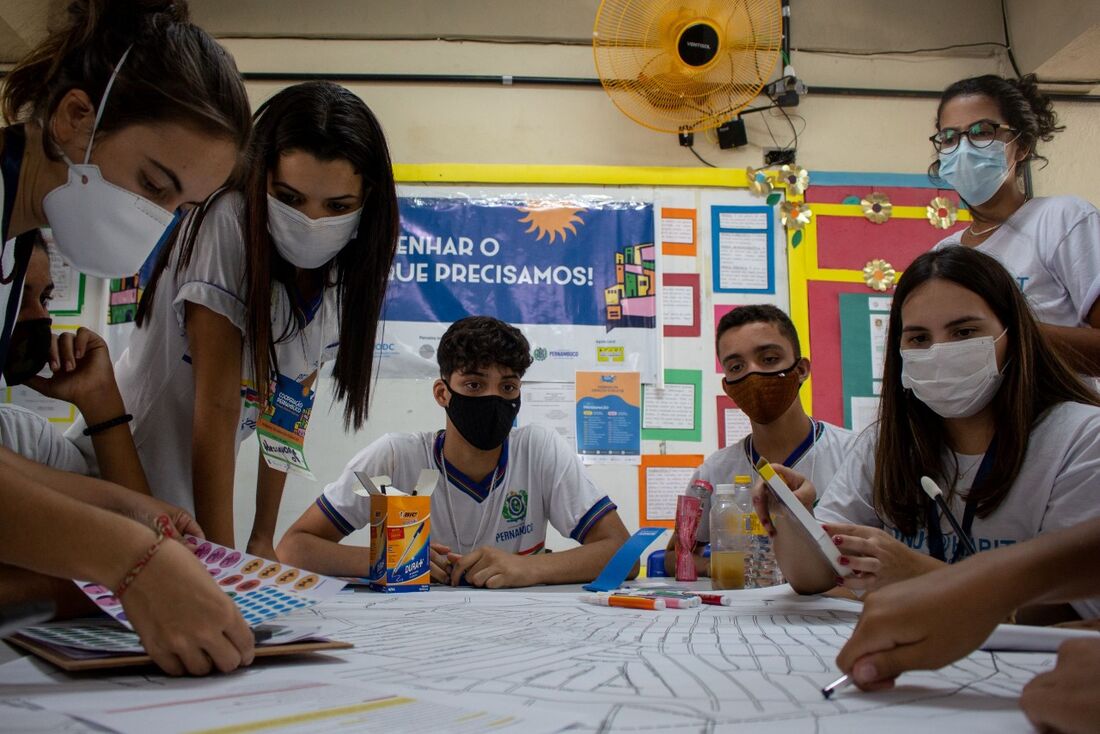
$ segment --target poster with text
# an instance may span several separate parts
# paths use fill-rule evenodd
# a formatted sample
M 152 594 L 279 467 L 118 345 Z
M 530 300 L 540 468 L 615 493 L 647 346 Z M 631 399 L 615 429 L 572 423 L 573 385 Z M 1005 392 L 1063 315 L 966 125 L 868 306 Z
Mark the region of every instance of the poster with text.
M 383 377 L 438 377 L 436 354 L 440 337 L 452 322 L 470 315 L 490 315 L 521 328 L 530 343 L 534 363 L 524 378 L 533 381 L 572 382 L 576 370 L 616 370 L 641 372 L 643 382 L 655 383 L 659 340 L 657 329 L 657 256 L 654 244 L 653 203 L 600 196 L 543 196 L 537 200 L 518 195 L 472 197 L 401 197 L 401 232 L 387 292 L 384 333 L 376 347 Z
M 638 372 L 576 372 L 576 436 L 578 451 L 585 463 L 614 463 L 639 464 L 641 459 L 641 424 L 640 381 Z

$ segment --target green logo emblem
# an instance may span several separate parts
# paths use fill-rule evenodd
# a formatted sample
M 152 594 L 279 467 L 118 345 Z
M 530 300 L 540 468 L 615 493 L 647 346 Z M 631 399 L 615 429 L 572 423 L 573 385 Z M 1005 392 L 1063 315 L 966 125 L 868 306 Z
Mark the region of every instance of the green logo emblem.
M 543 361 L 547 359 L 548 355 L 548 350 L 543 347 L 538 347 L 533 350 L 532 356 L 535 361 Z
M 528 494 L 526 490 L 508 492 L 505 499 L 502 510 L 502 516 L 505 521 L 510 522 L 515 522 L 524 520 L 527 514 Z

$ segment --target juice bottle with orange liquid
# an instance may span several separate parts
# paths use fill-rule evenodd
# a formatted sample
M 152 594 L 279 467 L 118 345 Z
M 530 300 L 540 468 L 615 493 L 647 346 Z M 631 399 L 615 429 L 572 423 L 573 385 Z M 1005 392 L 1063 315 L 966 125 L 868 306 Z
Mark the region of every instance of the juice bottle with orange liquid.
M 749 549 L 752 515 L 750 478 L 746 476 L 736 476 L 734 484 L 724 484 L 716 486 L 710 514 L 710 537 L 711 541 L 710 570 L 713 589 L 745 589 L 745 564 Z

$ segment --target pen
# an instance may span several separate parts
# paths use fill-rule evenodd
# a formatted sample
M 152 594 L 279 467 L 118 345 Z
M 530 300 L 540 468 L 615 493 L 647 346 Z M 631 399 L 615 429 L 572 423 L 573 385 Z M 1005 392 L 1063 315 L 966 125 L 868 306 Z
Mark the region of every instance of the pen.
M 976 555 L 977 551 L 967 533 L 964 532 L 943 498 L 942 491 L 933 479 L 927 476 L 922 476 L 920 481 L 925 493 L 937 504 L 941 511 L 946 517 L 970 556 Z
M 833 693 L 840 688 L 853 683 L 849 675 L 845 674 L 821 689 L 822 694 L 826 700 L 830 699 Z
M 639 597 L 625 596 L 592 596 L 586 595 L 578 598 L 583 602 L 594 605 L 654 610 L 662 610 L 666 608 L 665 600 L 661 599 L 652 599 Z

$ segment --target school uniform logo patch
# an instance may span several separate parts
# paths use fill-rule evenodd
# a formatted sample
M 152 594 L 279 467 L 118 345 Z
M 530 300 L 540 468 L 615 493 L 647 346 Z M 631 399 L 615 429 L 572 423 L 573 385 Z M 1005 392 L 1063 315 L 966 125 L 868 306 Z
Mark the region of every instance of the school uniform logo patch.
M 505 498 L 502 509 L 502 517 L 507 522 L 516 522 L 524 520 L 527 514 L 528 494 L 526 490 L 519 490 L 517 491 L 510 491 Z

